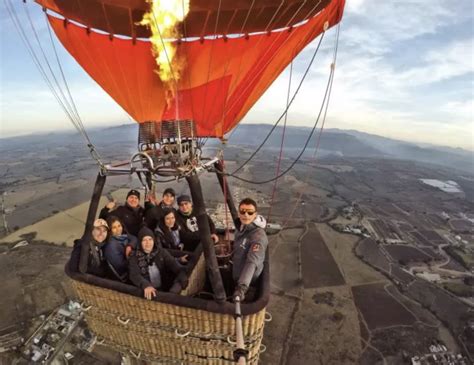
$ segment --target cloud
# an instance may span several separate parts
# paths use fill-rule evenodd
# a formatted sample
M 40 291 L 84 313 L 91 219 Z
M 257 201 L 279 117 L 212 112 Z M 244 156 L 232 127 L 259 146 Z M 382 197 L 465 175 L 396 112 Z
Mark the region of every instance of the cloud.
M 410 86 L 437 82 L 449 79 L 458 76 L 466 75 L 474 72 L 473 58 L 474 38 L 456 41 L 449 44 L 443 45 L 436 49 L 430 51 L 424 56 L 420 65 L 411 68 L 399 75 L 400 80 L 409 84 Z
M 467 0 L 457 2 L 455 6 L 451 3 L 440 0 L 431 1 L 417 0 L 404 1 L 348 0 L 342 24 L 336 73 L 328 119 L 329 126 L 356 129 L 411 141 L 447 144 L 474 149 L 472 138 L 473 122 L 473 37 L 469 30 L 472 25 L 472 2 Z M 290 122 L 296 124 L 311 124 L 319 108 L 331 59 L 334 30 L 326 35 L 315 66 L 290 112 Z M 273 123 L 285 105 L 288 76 L 287 72 L 275 83 L 250 114 L 248 119 L 254 121 L 274 116 Z M 294 80 L 299 80 L 315 47 L 315 41 L 309 49 L 304 51 L 295 62 Z M 278 99 L 281 105 L 276 106 Z

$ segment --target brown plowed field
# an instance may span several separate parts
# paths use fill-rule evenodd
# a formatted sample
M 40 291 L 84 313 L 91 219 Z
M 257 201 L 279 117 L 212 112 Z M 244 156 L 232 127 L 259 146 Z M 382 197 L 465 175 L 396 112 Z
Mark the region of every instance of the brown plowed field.
M 394 264 L 393 263 L 391 272 L 392 276 L 402 283 L 404 284 L 408 284 L 413 281 L 415 277 L 403 270 L 398 266 Z
M 389 253 L 393 260 L 397 262 L 400 260 L 407 262 L 429 260 L 433 259 L 431 257 L 414 247 L 402 245 L 386 245 L 385 250 Z
M 423 235 L 427 240 L 436 242 L 436 244 L 440 244 L 445 243 L 444 239 L 435 231 L 431 230 L 420 230 L 419 233 Z
M 401 325 L 411 325 L 416 321 L 415 317 L 391 296 L 384 290 L 385 283 L 377 283 L 375 284 L 371 284 L 351 287 L 355 303 L 357 307 L 361 312 L 370 330 L 392 326 Z
M 344 285 L 345 283 L 344 279 L 333 257 L 327 247 L 321 235 L 315 226 L 311 224 L 308 231 L 304 236 L 301 243 L 301 255 L 303 276 L 303 283 L 305 288 L 314 288 L 330 286 Z
M 386 272 L 389 272 L 390 268 L 390 264 L 388 260 L 381 252 L 376 242 L 371 238 L 366 238 L 359 243 L 356 249 L 356 253 L 361 256 L 364 260 L 372 265 L 377 267 Z

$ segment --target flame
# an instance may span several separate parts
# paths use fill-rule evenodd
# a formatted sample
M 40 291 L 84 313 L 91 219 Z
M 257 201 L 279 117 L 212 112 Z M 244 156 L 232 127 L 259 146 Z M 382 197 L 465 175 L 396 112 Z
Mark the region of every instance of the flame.
M 189 4 L 190 0 L 146 0 L 152 4 L 149 12 L 144 14 L 143 18 L 139 24 L 146 26 L 151 29 L 151 35 L 150 40 L 152 44 L 152 51 L 159 69 L 156 71 L 162 81 L 166 84 L 178 81 L 185 65 L 185 60 L 180 58 L 177 52 L 176 44 L 171 41 L 181 36 L 177 25 L 184 20 L 189 11 Z M 169 89 L 173 94 L 173 88 L 168 84 Z

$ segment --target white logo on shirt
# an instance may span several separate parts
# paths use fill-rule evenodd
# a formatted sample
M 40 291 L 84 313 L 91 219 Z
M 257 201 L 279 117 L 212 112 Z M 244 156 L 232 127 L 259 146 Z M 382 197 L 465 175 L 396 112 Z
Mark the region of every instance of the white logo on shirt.
M 188 218 L 186 222 L 187 228 L 192 232 L 197 232 L 199 229 L 197 224 L 197 220 L 196 217 L 190 217 L 192 218 Z

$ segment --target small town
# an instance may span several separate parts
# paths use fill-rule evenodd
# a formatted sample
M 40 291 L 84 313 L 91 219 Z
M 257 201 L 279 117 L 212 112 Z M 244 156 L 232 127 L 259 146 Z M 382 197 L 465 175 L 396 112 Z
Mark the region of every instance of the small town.
M 51 313 L 34 333 L 25 343 L 22 347 L 21 352 L 24 358 L 28 360 L 28 363 L 37 364 L 50 364 L 54 362 L 61 364 L 66 364 L 75 357 L 72 352 L 63 352 L 64 345 L 75 336 L 80 339 L 76 344 L 79 349 L 91 351 L 94 345 L 95 337 L 87 329 L 78 331 L 79 325 L 83 318 L 83 314 L 80 303 L 70 300 L 69 302 L 59 307 Z

